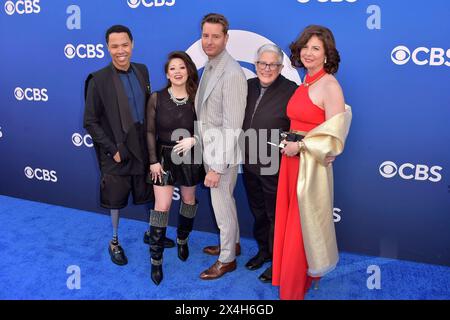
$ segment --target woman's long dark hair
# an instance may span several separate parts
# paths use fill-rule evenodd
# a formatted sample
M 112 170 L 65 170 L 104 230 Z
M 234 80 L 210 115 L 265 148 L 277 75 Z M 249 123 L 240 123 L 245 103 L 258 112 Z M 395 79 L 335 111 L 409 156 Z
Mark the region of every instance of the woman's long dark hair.
M 170 61 L 176 58 L 183 60 L 186 66 L 188 74 L 188 77 L 186 85 L 186 90 L 189 96 L 189 100 L 194 103 L 198 85 L 198 74 L 196 66 L 189 55 L 182 51 L 174 51 L 169 54 L 164 69 L 166 74 L 168 73 L 168 69 Z M 166 89 L 172 85 L 169 79 L 166 86 Z

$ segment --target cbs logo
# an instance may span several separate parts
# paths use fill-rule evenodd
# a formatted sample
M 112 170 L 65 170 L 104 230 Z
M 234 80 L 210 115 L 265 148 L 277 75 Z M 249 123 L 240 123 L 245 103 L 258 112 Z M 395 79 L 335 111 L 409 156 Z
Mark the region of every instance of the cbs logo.
M 13 15 L 16 11 L 19 14 L 24 14 L 39 13 L 40 11 L 39 0 L 25 0 L 23 1 L 16 1 L 15 3 L 12 1 L 6 1 L 4 5 L 5 12 L 9 15 Z
M 43 88 L 44 89 L 32 88 L 27 88 L 23 89 L 19 87 L 16 87 L 14 91 L 14 95 L 16 99 L 20 101 L 24 99 L 28 100 L 29 101 L 41 101 L 45 102 L 48 101 L 47 89 Z
M 3 134 L 1 130 L 1 126 L 0 129 L 0 138 L 4 137 L 3 136 Z
M 83 136 L 82 135 L 78 133 L 74 133 L 72 136 L 72 142 L 75 146 L 79 147 L 83 145 L 90 148 L 93 147 L 92 137 L 88 134 L 87 134 Z
M 57 182 L 57 180 L 56 171 L 52 170 L 51 171 L 46 169 L 38 169 L 40 168 L 32 169 L 31 167 L 27 166 L 24 170 L 25 175 L 28 179 L 32 179 L 34 178 L 41 181 L 53 182 Z
M 67 44 L 64 48 L 64 53 L 65 55 L 68 59 L 72 59 L 76 57 L 83 59 L 88 58 L 88 59 L 97 58 L 103 58 L 105 55 L 103 49 L 103 44 L 96 44 L 98 45 L 90 44 L 79 44 L 75 46 L 71 44 Z
M 333 219 L 335 223 L 340 222 L 341 220 L 341 209 L 337 208 L 333 208 Z
M 436 66 L 441 66 L 443 65 L 450 66 L 450 49 L 446 50 L 442 48 L 431 47 L 431 49 L 424 47 L 419 47 L 411 52 L 406 46 L 401 45 L 394 48 L 391 53 L 391 58 L 394 63 L 398 65 L 404 65 L 411 60 L 417 65 L 421 66 L 425 65 Z
M 170 6 L 168 7 L 175 5 L 175 0 L 168 0 L 170 1 L 164 0 L 155 0 L 151 1 L 147 0 L 127 0 L 127 3 L 130 8 L 134 9 L 141 5 L 141 2 L 144 7 L 155 7 Z
M 177 201 L 179 201 L 181 198 L 180 189 L 178 187 L 174 187 L 174 190 L 172 196 L 172 200 Z
M 357 1 L 358 0 L 317 0 L 318 2 L 323 3 L 330 2 L 337 3 L 344 2 L 353 3 Z M 300 3 L 307 3 L 311 0 L 296 0 Z
M 394 162 L 390 161 L 385 161 L 380 165 L 379 170 L 380 174 L 385 178 L 391 178 L 398 174 L 402 178 L 406 180 L 410 180 L 412 179 L 420 181 L 425 181 L 438 182 L 443 178 L 439 172 L 443 169 L 439 166 L 434 166 L 430 167 L 426 165 L 420 164 L 415 165 L 408 163 L 403 164 L 398 167 Z

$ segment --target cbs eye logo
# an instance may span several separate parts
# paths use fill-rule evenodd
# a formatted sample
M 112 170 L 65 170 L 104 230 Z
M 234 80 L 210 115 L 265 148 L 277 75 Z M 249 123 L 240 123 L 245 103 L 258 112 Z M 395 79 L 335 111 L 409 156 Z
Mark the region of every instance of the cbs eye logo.
M 402 179 L 409 180 L 413 179 L 418 181 L 422 181 L 439 182 L 442 178 L 440 172 L 443 168 L 439 166 L 434 166 L 430 167 L 426 165 L 420 164 L 415 165 L 410 163 L 406 163 L 398 166 L 392 161 L 385 161 L 380 165 L 379 169 L 379 173 L 385 178 L 392 178 L 398 174 Z
M 77 147 L 79 147 L 83 145 L 90 148 L 93 147 L 92 138 L 89 134 L 87 134 L 83 136 L 82 135 L 78 133 L 74 133 L 72 136 L 72 143 Z
M 12 15 L 15 11 L 15 6 L 13 2 L 11 1 L 6 1 L 4 5 L 5 12 L 9 15 Z
M 57 182 L 58 179 L 56 175 L 56 171 L 52 170 L 42 169 L 38 168 L 34 169 L 28 166 L 24 168 L 24 172 L 25 176 L 29 179 L 33 179 L 34 178 L 41 181 L 53 182 Z
M 175 0 L 155 0 L 151 1 L 147 0 L 127 0 L 127 3 L 130 8 L 134 9 L 138 7 L 142 4 L 145 7 L 154 7 L 171 6 L 175 5 Z
M 386 178 L 391 178 L 395 176 L 398 170 L 397 166 L 394 162 L 388 161 L 386 161 L 382 163 L 379 168 L 379 171 L 382 176 Z
M 44 89 L 34 88 L 27 88 L 23 89 L 17 86 L 14 90 L 14 95 L 16 99 L 16 100 L 21 101 L 25 99 L 29 101 L 40 101 L 47 102 L 49 98 L 47 93 L 47 89 L 43 88 Z
M 227 51 L 232 56 L 240 63 L 243 71 L 247 79 L 256 77 L 256 74 L 251 70 L 242 63 L 254 65 L 255 53 L 262 45 L 269 43 L 274 43 L 273 41 L 259 34 L 245 30 L 229 30 L 229 39 L 227 43 Z M 207 62 L 207 58 L 202 49 L 201 40 L 196 40 L 185 52 L 191 57 L 197 68 L 198 71 L 205 66 Z M 294 68 L 291 65 L 289 57 L 283 52 L 283 64 L 286 66 L 282 69 L 281 74 L 288 79 L 298 84 L 301 84 L 301 80 L 298 71 Z M 242 43 L 246 45 L 243 47 Z
M 13 15 L 14 13 L 23 14 L 39 13 L 40 11 L 39 0 L 23 0 L 19 1 L 15 1 L 17 2 L 15 3 L 12 1 L 6 1 L 4 5 L 5 12 L 9 15 Z
M 391 58 L 394 63 L 398 65 L 403 65 L 407 63 L 410 60 L 411 54 L 409 50 L 406 46 L 398 46 L 392 50 L 391 54 Z
M 433 47 L 429 48 L 425 47 L 419 47 L 415 49 L 411 52 L 405 45 L 401 45 L 394 48 L 391 53 L 391 59 L 395 64 L 400 65 L 406 65 L 411 59 L 415 65 L 422 66 L 426 65 L 433 66 L 440 66 L 444 65 L 450 67 L 450 49 L 445 50 L 445 49 L 437 47 Z
M 79 44 L 75 46 L 71 44 L 67 44 L 64 48 L 64 53 L 65 55 L 68 59 L 72 59 L 76 57 L 83 59 L 102 58 L 105 56 L 103 49 L 103 44 L 96 44 L 98 45 L 90 44 Z

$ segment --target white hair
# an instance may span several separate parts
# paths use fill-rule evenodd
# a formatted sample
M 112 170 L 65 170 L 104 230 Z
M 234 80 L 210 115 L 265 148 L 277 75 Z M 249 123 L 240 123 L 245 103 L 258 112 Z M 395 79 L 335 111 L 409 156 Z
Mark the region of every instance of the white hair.
M 258 61 L 263 52 L 272 52 L 278 55 L 278 61 L 281 65 L 283 62 L 283 53 L 281 49 L 281 48 L 274 44 L 269 43 L 261 46 L 257 51 L 257 59 Z

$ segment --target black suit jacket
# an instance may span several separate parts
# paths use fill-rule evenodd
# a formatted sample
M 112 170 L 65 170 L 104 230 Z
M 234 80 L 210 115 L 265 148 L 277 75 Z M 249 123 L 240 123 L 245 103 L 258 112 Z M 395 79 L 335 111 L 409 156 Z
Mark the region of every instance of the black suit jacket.
M 115 67 L 110 63 L 108 66 L 93 73 L 89 74 L 85 82 L 85 102 L 84 127 L 92 137 L 99 164 L 100 170 L 104 173 L 119 175 L 128 175 L 143 174 L 147 171 L 148 155 L 145 140 L 145 125 L 134 124 L 132 118 L 127 96 Z M 150 86 L 148 69 L 144 64 L 132 63 L 131 65 L 145 93 L 145 103 L 150 95 Z M 121 164 L 117 163 L 112 159 L 118 150 L 122 160 Z
M 290 125 L 290 121 L 286 113 L 286 108 L 290 98 L 298 87 L 296 83 L 287 79 L 280 74 L 276 80 L 268 87 L 254 113 L 256 103 L 261 91 L 261 86 L 258 78 L 253 78 L 248 80 L 248 88 L 247 103 L 243 128 L 244 131 L 251 129 L 268 129 L 268 138 L 261 142 L 257 130 L 257 146 L 256 151 L 259 155 L 259 146 L 263 146 L 268 149 L 266 154 L 270 157 L 277 157 L 280 161 L 280 154 L 278 148 L 267 144 L 267 141 L 278 140 L 278 137 L 272 137 L 270 133 L 270 129 L 279 129 L 283 131 L 289 130 Z M 269 167 L 269 164 L 265 165 L 261 164 L 259 156 L 256 164 L 250 164 L 249 161 L 250 156 L 249 151 L 251 149 L 246 138 L 245 151 L 245 169 L 255 174 L 260 174 L 261 167 Z

